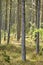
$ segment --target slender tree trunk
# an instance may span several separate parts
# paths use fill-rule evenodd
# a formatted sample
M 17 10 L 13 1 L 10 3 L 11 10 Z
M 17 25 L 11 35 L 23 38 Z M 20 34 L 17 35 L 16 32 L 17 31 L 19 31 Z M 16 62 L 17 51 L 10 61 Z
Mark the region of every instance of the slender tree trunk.
M 41 28 L 43 28 L 43 0 L 41 0 L 41 12 L 42 10 L 41 19 Z
M 36 23 L 35 22 L 35 20 L 36 16 L 35 18 L 36 7 L 36 3 L 35 5 L 36 1 L 37 0 L 32 0 L 32 17 L 31 21 L 32 19 L 32 24 Z
M 2 1 L 0 0 L 0 45 L 1 43 L 1 28 L 2 16 L 2 9 L 1 5 Z
M 11 20 L 11 14 L 12 4 L 12 0 L 10 0 L 10 13 L 9 24 L 8 36 L 7 44 L 9 44 L 10 38 L 10 32 Z
M 33 6 L 34 0 L 32 0 L 32 23 L 34 23 L 34 4 Z
M 6 0 L 6 10 L 5 21 L 5 29 L 4 36 L 4 40 L 6 40 L 6 36 L 7 24 L 7 12 L 8 0 Z
M 39 29 L 40 27 L 40 0 L 36 0 L 36 28 Z M 38 55 L 39 53 L 39 32 L 37 32 L 36 35 L 36 51 Z
M 18 18 L 17 16 L 18 20 L 17 18 L 18 21 L 17 22 L 17 41 L 21 40 L 20 39 L 21 27 L 21 0 L 18 0 L 18 4 L 17 13 Z
M 25 42 L 25 0 L 22 0 L 22 60 L 25 61 L 26 59 L 26 53 Z

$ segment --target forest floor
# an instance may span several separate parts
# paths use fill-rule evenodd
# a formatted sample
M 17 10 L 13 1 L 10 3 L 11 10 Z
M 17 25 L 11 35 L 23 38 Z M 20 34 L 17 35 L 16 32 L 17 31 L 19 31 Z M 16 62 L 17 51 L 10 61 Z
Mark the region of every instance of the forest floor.
M 33 41 L 31 40 L 30 42 L 29 39 L 28 40 L 26 40 L 26 61 L 22 61 L 22 54 L 21 54 L 21 49 L 23 48 L 21 47 L 21 43 L 16 41 L 16 40 L 13 41 L 12 39 L 10 40 L 10 44 L 8 45 L 5 44 L 4 45 L 2 44 L 2 45 L 0 45 L 0 65 L 43 65 L 43 44 L 42 44 L 43 42 L 40 44 L 40 52 L 39 52 L 39 55 L 36 54 L 36 46 Z M 12 41 L 12 44 L 11 44 L 11 41 Z M 3 41 L 2 42 L 4 43 Z M 31 41 L 32 41 L 32 42 Z

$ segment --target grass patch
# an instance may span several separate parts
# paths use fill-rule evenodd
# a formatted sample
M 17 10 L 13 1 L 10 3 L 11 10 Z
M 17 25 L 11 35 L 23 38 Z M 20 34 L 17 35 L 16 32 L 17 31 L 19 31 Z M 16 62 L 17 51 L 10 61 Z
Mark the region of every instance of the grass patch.
M 24 62 L 22 61 L 21 56 L 21 45 L 17 44 L 17 45 L 10 44 L 8 45 L 0 45 L 0 65 L 43 65 L 43 56 L 42 52 L 43 54 L 42 47 L 40 47 L 41 49 L 39 55 L 36 55 L 35 51 L 36 47 L 35 46 L 31 46 L 27 44 L 26 45 L 26 59 L 28 59 Z

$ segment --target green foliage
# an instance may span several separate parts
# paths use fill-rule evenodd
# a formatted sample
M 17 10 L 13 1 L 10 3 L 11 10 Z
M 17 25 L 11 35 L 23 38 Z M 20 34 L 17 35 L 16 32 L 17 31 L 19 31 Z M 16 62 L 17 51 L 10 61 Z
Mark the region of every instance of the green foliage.
M 35 29 L 33 33 L 34 38 L 36 36 L 34 35 L 38 32 L 39 32 L 42 39 L 43 39 L 43 29 L 41 28 L 37 29 Z
M 36 30 L 32 33 L 35 35 L 35 33 L 40 32 L 38 33 L 43 34 L 43 29 L 41 28 L 37 29 L 34 29 Z
M 9 63 L 10 61 L 10 56 L 6 54 L 6 51 L 3 51 L 2 55 L 3 55 L 4 60 Z

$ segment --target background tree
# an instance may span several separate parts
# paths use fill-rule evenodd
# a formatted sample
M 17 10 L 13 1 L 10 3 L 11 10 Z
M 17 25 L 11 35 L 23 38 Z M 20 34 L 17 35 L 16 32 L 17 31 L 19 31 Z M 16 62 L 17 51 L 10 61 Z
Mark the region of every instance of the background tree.
M 8 19 L 7 21 L 7 16 L 8 4 L 8 0 L 6 0 L 6 9 L 5 20 L 5 29 L 4 36 L 4 40 L 6 40 L 6 36 L 7 26 Z
M 21 0 L 18 0 L 18 4 L 17 11 L 17 41 L 21 40 L 20 39 L 21 29 Z
M 9 22 L 9 26 L 8 35 L 7 44 L 9 44 L 10 38 L 10 34 L 11 22 L 11 14 L 12 4 L 12 0 L 10 0 L 10 15 Z
M 43 29 L 43 0 L 41 0 L 41 26 Z
M 2 16 L 2 8 L 1 4 L 2 6 L 2 1 L 0 0 L 0 45 L 1 43 L 1 28 Z

